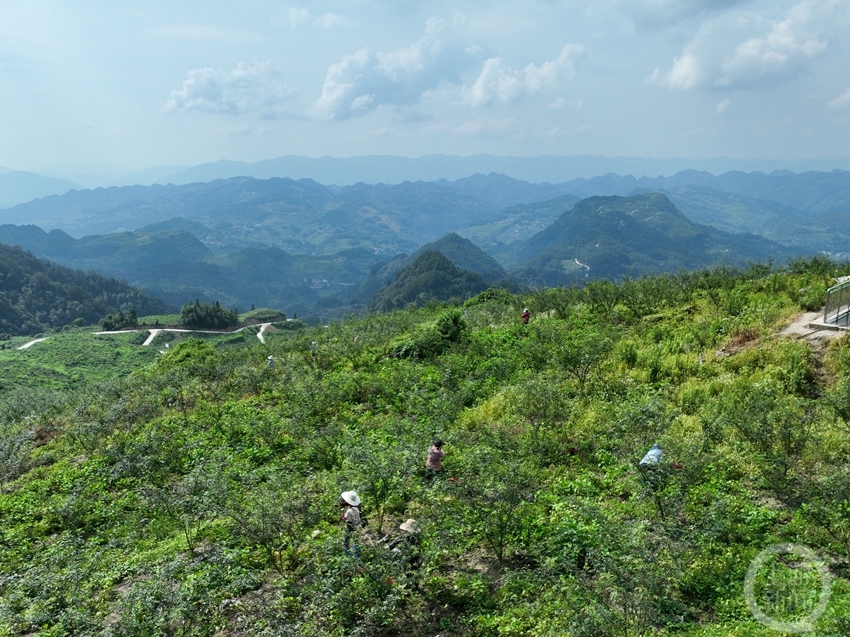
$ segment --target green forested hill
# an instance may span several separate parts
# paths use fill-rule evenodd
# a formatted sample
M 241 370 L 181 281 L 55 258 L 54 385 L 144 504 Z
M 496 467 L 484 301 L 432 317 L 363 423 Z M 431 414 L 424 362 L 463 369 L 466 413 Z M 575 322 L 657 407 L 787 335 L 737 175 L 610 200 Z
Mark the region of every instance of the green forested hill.
M 821 296 L 834 275 L 850 271 L 818 259 L 796 262 L 783 274 L 761 266 L 742 271 L 725 268 L 513 295 L 490 290 L 460 306 L 431 306 L 299 331 L 266 334 L 268 339 L 220 346 L 187 339 L 135 374 L 68 392 L 23 391 L 2 397 L 0 422 L 0 635 L 200 636 L 352 635 L 579 637 L 776 635 L 755 621 L 744 600 L 744 577 L 757 553 L 779 543 L 803 544 L 827 561 L 832 592 L 813 634 L 840 637 L 850 632 L 850 522 L 846 502 L 850 481 L 850 342 L 846 336 L 824 345 L 776 335 L 780 327 Z M 798 562 L 771 559 L 753 591 L 768 616 L 788 621 L 805 617 L 822 589 Z M 349 488 L 359 493 L 367 526 L 355 535 L 356 551 L 346 555 L 337 500 Z M 428 447 L 435 436 L 446 442 L 442 473 L 431 481 L 423 471 Z M 409 517 L 420 523 L 419 541 L 387 548 Z M 644 471 L 637 465 L 653 442 L 664 448 L 658 468 Z M 797 605 L 789 604 L 783 582 L 800 587 Z M 532 312 L 528 326 L 518 320 L 523 306 Z M 790 569 L 797 579 L 775 579 Z
M 692 224 L 662 193 L 653 193 L 628 197 L 592 197 L 585 199 L 559 217 L 557 221 L 516 248 L 514 261 L 521 264 L 511 273 L 526 281 L 555 285 L 588 278 L 613 278 L 682 269 L 690 269 L 718 263 L 741 264 L 751 260 L 779 259 L 792 255 L 794 251 L 754 235 L 732 235 L 709 227 Z
M 725 232 L 758 234 L 770 240 L 792 247 L 811 252 L 828 251 L 834 254 L 848 253 L 850 243 L 850 209 L 829 209 L 806 212 L 766 199 L 756 199 L 744 195 L 698 186 L 683 186 L 665 193 L 688 218 L 697 224 L 710 225 Z
M 487 283 L 493 283 L 507 278 L 507 274 L 500 264 L 495 259 L 479 248 L 473 243 L 455 233 L 450 233 L 436 241 L 425 245 L 412 255 L 413 258 L 426 251 L 430 250 L 440 252 L 460 269 L 479 274 Z
M 509 277 L 498 261 L 483 251 L 470 241 L 452 232 L 434 242 L 426 244 L 411 255 L 399 255 L 392 260 L 376 264 L 359 287 L 358 297 L 368 299 L 379 289 L 392 282 L 401 270 L 408 266 L 426 251 L 435 251 L 443 255 L 458 268 L 480 275 L 489 284 L 500 282 L 506 282 Z
M 0 244 L 0 332 L 11 334 L 33 334 L 51 328 L 66 326 L 79 317 L 89 326 L 107 314 L 133 308 L 139 314 L 159 314 L 168 310 L 165 303 L 121 281 L 64 267 L 35 257 L 24 250 Z
M 454 297 L 465 299 L 487 289 L 487 283 L 481 275 L 458 267 L 442 253 L 434 250 L 424 250 L 410 264 L 400 270 L 392 282 L 375 292 L 369 303 L 369 308 L 384 312 L 403 308 L 410 303 L 421 304 L 429 300 L 445 301 Z
M 0 225 L 0 241 L 16 244 L 68 266 L 121 277 L 175 307 L 194 299 L 212 302 L 217 300 L 229 307 L 271 306 L 286 312 L 306 314 L 323 298 L 333 305 L 343 305 L 350 301 L 353 291 L 379 259 L 373 252 L 362 249 L 343 250 L 336 254 L 326 255 L 290 254 L 278 248 L 263 246 L 241 249 L 226 255 L 215 254 L 178 222 L 161 228 L 86 237 L 76 239 L 59 230 L 45 232 L 36 226 Z

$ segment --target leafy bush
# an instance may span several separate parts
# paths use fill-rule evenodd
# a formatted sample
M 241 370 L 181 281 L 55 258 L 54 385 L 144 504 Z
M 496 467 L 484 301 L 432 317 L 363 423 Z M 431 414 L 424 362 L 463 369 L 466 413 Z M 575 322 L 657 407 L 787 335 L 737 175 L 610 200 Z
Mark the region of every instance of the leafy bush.
M 114 314 L 109 314 L 98 321 L 104 331 L 111 331 L 138 327 L 138 322 L 135 310 L 131 309 L 126 313 L 122 311 Z
M 431 326 L 421 329 L 408 340 L 403 341 L 395 345 L 390 355 L 399 358 L 416 358 L 423 359 L 439 355 L 445 351 L 451 344 L 461 342 L 466 326 L 461 309 L 452 308 L 443 312 Z

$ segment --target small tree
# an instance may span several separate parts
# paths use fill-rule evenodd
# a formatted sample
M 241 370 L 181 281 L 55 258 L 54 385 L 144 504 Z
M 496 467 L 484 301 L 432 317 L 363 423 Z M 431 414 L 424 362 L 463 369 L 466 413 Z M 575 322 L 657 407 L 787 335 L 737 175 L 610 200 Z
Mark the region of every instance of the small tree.
M 613 348 L 613 343 L 611 339 L 604 331 L 587 327 L 583 329 L 571 332 L 558 347 L 554 354 L 556 360 L 566 373 L 577 381 L 579 385 L 579 394 L 584 395 L 587 382 L 604 361 Z
M 410 486 L 410 480 L 417 468 L 417 456 L 412 448 L 400 444 L 389 447 L 385 444 L 363 444 L 350 448 L 348 463 L 357 481 L 361 484 L 360 494 L 369 507 L 373 507 L 377 518 L 377 533 L 381 533 L 387 508 L 391 503 L 403 501 Z
M 114 314 L 109 314 L 100 320 L 99 323 L 105 331 L 111 331 L 129 328 L 134 328 L 138 327 L 138 322 L 135 310 L 131 308 L 128 312 L 120 311 Z M 76 318 L 74 325 L 77 325 Z M 80 319 L 80 325 L 83 323 Z
M 201 465 L 187 475 L 177 479 L 167 485 L 150 487 L 143 493 L 153 508 L 178 525 L 189 550 L 193 551 L 198 545 L 199 533 L 211 509 L 210 495 L 214 492 L 212 478 Z
M 233 521 L 235 532 L 251 544 L 262 548 L 270 565 L 281 574 L 285 572 L 287 564 L 294 559 L 295 552 L 307 536 L 308 531 L 315 526 L 322 517 L 316 506 L 317 498 L 305 488 L 288 488 L 277 481 L 258 485 L 235 485 L 220 505 L 222 512 Z
M 464 476 L 459 484 L 458 497 L 464 509 L 466 518 L 471 521 L 474 531 L 500 562 L 504 561 L 510 548 L 527 543 L 530 526 L 527 511 L 532 505 L 536 488 L 531 472 L 525 467 L 494 463 L 488 466 L 487 470 Z

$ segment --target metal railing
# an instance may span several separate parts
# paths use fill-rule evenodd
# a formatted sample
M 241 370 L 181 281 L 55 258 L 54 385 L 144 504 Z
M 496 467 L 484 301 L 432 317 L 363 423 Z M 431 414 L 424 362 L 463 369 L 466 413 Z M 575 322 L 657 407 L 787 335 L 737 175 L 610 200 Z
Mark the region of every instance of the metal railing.
M 832 324 L 845 326 L 850 324 L 850 281 L 845 281 L 828 288 L 824 313 L 824 322 Z

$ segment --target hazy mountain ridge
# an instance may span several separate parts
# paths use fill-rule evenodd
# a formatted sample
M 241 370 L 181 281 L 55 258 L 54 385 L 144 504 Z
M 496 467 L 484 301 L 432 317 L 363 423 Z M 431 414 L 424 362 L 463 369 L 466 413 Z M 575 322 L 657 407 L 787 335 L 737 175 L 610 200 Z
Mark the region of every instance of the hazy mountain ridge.
M 162 223 L 176 217 L 205 226 L 205 243 L 214 251 L 224 253 L 261 245 L 274 246 L 292 252 L 312 254 L 332 254 L 343 249 L 362 247 L 387 256 L 411 251 L 465 224 L 481 223 L 499 212 L 493 206 L 461 191 L 431 182 L 404 183 L 394 186 L 357 184 L 346 188 L 332 189 L 310 180 L 234 178 L 226 180 L 177 186 L 129 187 L 70 192 L 64 197 L 41 199 L 0 213 L 0 219 L 8 223 L 35 224 L 45 228 L 60 227 L 73 236 L 108 233 Z
M 364 305 L 370 297 L 427 249 L 437 250 L 459 268 L 477 273 L 490 283 L 506 279 L 503 263 L 514 267 L 510 274 L 531 285 L 555 285 L 576 280 L 642 274 L 728 262 L 738 264 L 748 260 L 781 258 L 793 252 L 756 236 L 735 236 L 691 223 L 663 194 L 604 198 L 612 213 L 602 216 L 586 212 L 598 198 L 584 200 L 576 214 L 570 214 L 576 197 L 565 195 L 545 202 L 507 208 L 489 222 L 460 232 L 489 240 L 498 261 L 467 239 L 453 233 L 422 247 L 411 256 L 382 261 L 382 255 L 401 242 L 368 243 L 362 235 L 373 232 L 373 242 L 381 228 L 410 239 L 451 223 L 453 210 L 443 204 L 459 202 L 452 189 L 436 184 L 406 184 L 374 188 L 361 184 L 346 190 L 347 207 L 332 198 L 330 190 L 314 182 L 284 182 L 283 187 L 299 196 L 277 201 L 279 184 L 243 178 L 231 186 L 233 207 L 243 213 L 213 230 L 199 223 L 205 241 L 191 234 L 196 222 L 179 216 L 147 226 L 151 230 L 75 238 L 57 230 L 46 233 L 34 227 L 0 226 L 0 241 L 17 243 L 65 264 L 120 276 L 177 306 L 193 298 L 244 308 L 254 304 L 302 314 L 319 307 L 330 313 Z M 314 223 L 300 233 L 290 232 L 290 250 L 267 244 L 274 218 Z M 403 203 L 423 193 L 429 197 L 423 205 L 432 214 L 418 217 Z M 215 195 L 194 186 L 180 193 L 188 202 L 206 201 Z M 299 251 L 311 236 L 323 233 L 332 238 L 324 245 L 314 240 L 308 246 L 314 254 Z M 317 203 L 325 202 L 318 218 L 310 219 Z M 470 216 L 489 215 L 483 203 Z M 229 185 L 226 181 L 212 184 L 212 193 Z M 632 216 L 638 209 L 646 213 L 639 223 Z M 373 224 L 361 222 L 365 213 Z M 208 219 L 217 214 L 205 208 Z
M 614 174 L 556 184 L 562 190 L 580 197 L 614 195 L 624 195 L 637 188 L 645 188 L 657 190 L 670 190 L 690 186 L 699 186 L 729 193 L 735 193 L 758 200 L 772 201 L 805 212 L 819 212 L 831 209 L 850 209 L 850 172 L 836 169 L 829 172 L 814 172 L 795 173 L 785 170 L 776 171 L 772 173 L 731 171 L 716 176 L 711 173 L 693 170 L 682 171 L 670 177 L 642 177 L 637 179 L 631 175 L 622 176 Z
M 0 171 L 0 209 L 14 206 L 19 203 L 50 195 L 57 195 L 65 193 L 73 189 L 78 189 L 82 186 L 64 179 L 49 177 L 26 171 L 16 171 L 5 169 Z
M 722 263 L 741 265 L 747 261 L 778 259 L 795 254 L 792 250 L 757 236 L 725 233 L 710 227 L 697 225 L 688 220 L 667 197 L 659 193 L 629 197 L 591 197 L 583 200 L 570 210 L 563 213 L 557 221 L 516 248 L 515 261 L 519 264 L 510 272 L 520 280 L 532 284 L 558 285 L 577 280 L 596 278 L 617 278 L 684 269 L 690 269 Z
M 488 202 L 502 210 L 509 207 L 554 199 L 565 194 L 561 188 L 548 183 L 531 183 L 515 179 L 506 175 L 497 173 L 491 173 L 487 175 L 477 173 L 469 177 L 453 181 L 439 180 L 437 183 L 466 193 Z
M 651 175 L 671 174 L 692 169 L 718 174 L 734 170 L 747 171 L 766 171 L 788 169 L 796 171 L 829 170 L 837 166 L 850 167 L 849 160 L 743 160 L 720 157 L 706 160 L 677 158 L 655 159 L 632 157 L 571 156 L 554 155 L 527 157 L 480 154 L 466 157 L 434 154 L 415 158 L 387 155 L 312 158 L 300 156 L 284 156 L 252 163 L 224 160 L 198 165 L 159 179 L 157 183 L 186 183 L 248 175 L 260 179 L 275 177 L 310 178 L 322 183 L 344 185 L 358 183 L 397 183 L 422 180 L 428 181 L 461 179 L 477 173 L 501 173 L 519 180 L 555 183 L 609 173 Z
M 310 180 L 237 178 L 177 186 L 129 187 L 76 191 L 31 202 L 0 212 L 0 220 L 12 223 L 34 223 L 45 228 L 60 228 L 77 237 L 140 228 L 165 223 L 176 217 L 183 219 L 181 229 L 192 232 L 212 250 L 222 254 L 252 247 L 275 246 L 292 253 L 332 254 L 340 250 L 363 247 L 386 257 L 409 252 L 452 231 L 472 240 L 505 265 L 512 266 L 511 246 L 543 229 L 579 197 L 665 192 L 689 218 L 727 231 L 752 232 L 802 249 L 840 252 L 850 238 L 850 228 L 844 233 L 829 215 L 850 213 L 850 172 L 837 170 L 830 173 L 753 173 L 729 172 L 718 176 L 690 169 L 669 177 L 637 178 L 612 174 L 557 184 L 530 184 L 500 174 L 476 175 L 451 182 L 446 181 L 331 187 Z M 502 204 L 533 200 L 524 208 Z
M 471 240 L 506 267 L 511 267 L 516 264 L 515 247 L 548 227 L 558 219 L 563 212 L 572 208 L 579 199 L 572 195 L 566 194 L 547 201 L 515 206 L 506 209 L 488 223 L 477 226 L 470 226 L 457 230 L 459 234 Z

